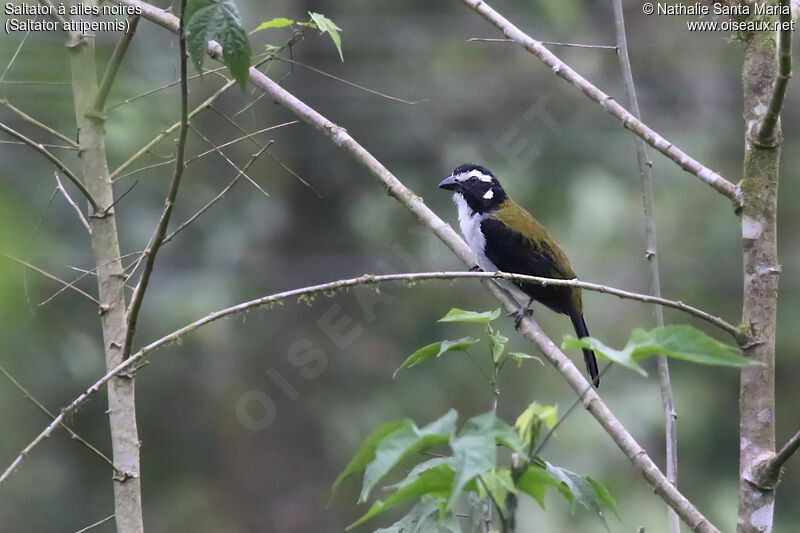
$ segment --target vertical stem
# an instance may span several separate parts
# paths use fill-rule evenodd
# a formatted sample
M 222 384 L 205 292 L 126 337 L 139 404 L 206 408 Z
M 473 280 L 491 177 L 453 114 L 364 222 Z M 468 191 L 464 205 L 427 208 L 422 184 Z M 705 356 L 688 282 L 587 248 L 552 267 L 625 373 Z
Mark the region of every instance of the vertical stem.
M 651 163 L 648 156 L 646 143 L 637 136 L 636 140 L 637 159 L 640 171 L 645 228 L 645 256 L 649 266 L 649 294 L 661 297 L 656 228 L 651 171 Z M 677 488 L 677 472 L 678 468 L 677 449 L 677 415 L 675 411 L 667 356 L 657 355 L 657 365 L 665 423 L 666 477 Z M 613 4 L 615 17 L 617 50 L 631 112 L 636 118 L 641 119 L 628 52 L 622 4 L 621 0 L 614 0 Z M 668 523 L 670 533 L 680 533 L 680 518 L 672 508 L 668 508 Z M 663 309 L 659 306 L 651 306 L 654 321 L 657 327 L 664 326 Z
M 773 486 L 760 486 L 755 475 L 760 465 L 775 454 L 775 408 L 774 385 L 776 313 L 779 268 L 776 237 L 777 200 L 780 146 L 761 146 L 758 142 L 758 135 L 770 101 L 778 67 L 776 33 L 763 31 L 744 34 L 743 90 L 744 95 L 745 150 L 741 190 L 742 196 L 743 300 L 742 323 L 749 327 L 755 340 L 742 348 L 746 356 L 764 365 L 744 367 L 741 372 L 739 404 L 740 410 L 740 463 L 738 533 L 765 533 L 772 531 L 775 491 Z M 774 137 L 779 140 L 781 136 L 779 121 L 775 126 Z M 776 21 L 777 16 L 763 17 L 758 20 Z
M 76 113 L 84 183 L 100 208 L 90 215 L 91 241 L 97 272 L 103 342 L 107 369 L 112 369 L 122 362 L 122 353 L 126 332 L 124 281 L 115 215 L 113 207 L 114 197 L 106 159 L 104 119 L 92 111 L 98 88 L 94 40 L 83 36 L 68 41 L 73 82 L 74 104 Z M 116 471 L 113 480 L 117 531 L 123 533 L 141 533 L 143 529 L 140 482 L 139 441 L 136 419 L 133 372 L 127 372 L 111 379 L 108 384 L 108 407 L 114 463 Z

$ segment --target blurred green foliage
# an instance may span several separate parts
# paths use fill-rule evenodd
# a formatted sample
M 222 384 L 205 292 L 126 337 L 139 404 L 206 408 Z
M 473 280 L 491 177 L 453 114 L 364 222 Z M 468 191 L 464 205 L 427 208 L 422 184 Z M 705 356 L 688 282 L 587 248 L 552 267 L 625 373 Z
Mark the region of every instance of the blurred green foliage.
M 476 281 L 356 290 L 308 305 L 289 305 L 217 323 L 158 353 L 138 372 L 137 391 L 146 528 L 151 532 L 340 531 L 364 508 L 353 510 L 357 488 L 349 487 L 327 508 L 330 484 L 372 428 L 391 419 L 431 420 L 453 407 L 466 418 L 486 411 L 491 390 L 473 369 L 439 360 L 392 378 L 392 372 L 410 352 L 432 339 L 469 334 L 469 325 L 435 324 L 452 307 L 485 309 L 494 303 Z M 496 31 L 458 2 L 386 1 L 237 0 L 246 31 L 275 16 L 304 20 L 309 11 L 324 13 L 340 27 L 346 61 L 342 63 L 327 36 L 310 35 L 291 50 L 293 58 L 372 89 L 424 104 L 409 105 L 387 100 L 279 61 L 269 67 L 268 75 L 347 130 L 451 224 L 456 220 L 454 205 L 435 186 L 457 164 L 475 160 L 493 169 L 511 195 L 549 227 L 582 279 L 638 291 L 646 289 L 640 188 L 632 137 L 603 110 L 563 83 L 531 56 L 509 44 L 465 42 L 470 37 L 497 37 Z M 319 197 L 267 156 L 248 172 L 271 194 L 266 198 L 243 180 L 229 196 L 162 250 L 134 343 L 139 346 L 213 310 L 258 295 L 367 272 L 460 268 L 458 261 L 359 166 L 313 129 L 300 123 L 258 137 L 276 142 L 269 151 L 320 191 Z M 740 179 L 743 137 L 740 80 L 741 47 L 721 33 L 687 33 L 681 17 L 643 17 L 632 3 L 627 10 L 630 51 L 644 119 L 668 139 L 733 181 Z M 60 286 L 0 256 L 0 363 L 50 409 L 65 405 L 104 372 L 99 323 L 92 303 L 69 290 L 40 307 Z M 727 202 L 658 154 L 653 155 L 663 293 L 737 322 L 741 305 L 741 262 L 738 220 Z M 681 489 L 725 532 L 735 529 L 738 467 L 737 380 L 736 370 L 672 363 L 677 402 Z M 3 531 L 75 531 L 113 513 L 111 474 L 106 464 L 60 431 L 34 451 L 0 491 Z M 0 148 L 0 250 L 25 259 L 67 280 L 94 266 L 88 240 L 71 207 L 54 191 L 52 169 L 28 148 L 3 144 Z M 800 212 L 795 205 L 800 193 L 800 94 L 791 82 L 786 100 L 779 225 L 782 268 L 778 340 L 778 443 L 798 429 L 800 342 L 792 327 L 800 317 Z M 622 531 L 665 532 L 665 507 L 587 413 L 577 410 L 560 428 L 549 449 L 551 462 L 604 481 L 618 502 Z M 0 88 L 3 98 L 73 138 L 76 133 L 69 85 L 27 84 L 32 81 L 68 82 L 70 68 L 60 35 L 30 34 Z M 613 44 L 612 10 L 606 2 L 495 1 L 495 8 L 542 40 Z M 657 382 L 614 370 L 604 377 L 602 397 L 659 464 L 663 464 L 663 426 Z M 177 42 L 163 30 L 143 20 L 109 99 L 111 105 L 178 79 Z M 178 117 L 177 88 L 173 87 L 110 110 L 106 126 L 112 169 Z M 118 195 L 136 185 L 116 208 L 124 252 L 143 250 L 159 215 L 171 171 L 167 164 L 120 180 Z M 503 378 L 500 415 L 507 420 L 535 399 L 565 409 L 574 396 L 550 368 L 530 363 Z M 4 466 L 42 429 L 48 419 L 0 376 L 0 454 Z M 648 306 L 586 293 L 585 316 L 591 332 L 612 346 L 622 346 L 633 328 L 652 326 Z M 192 215 L 234 177 L 236 171 L 212 153 L 189 166 L 173 219 L 178 223 Z M 233 88 L 218 101 L 216 107 L 250 132 L 296 118 L 258 94 Z M 618 100 L 625 101 L 616 57 L 608 50 L 557 48 L 558 55 Z M 545 511 L 522 502 L 518 530 L 602 532 L 602 525 L 555 502 Z M 776 530 L 790 531 L 799 521 L 800 468 L 791 462 L 776 499 Z M 74 430 L 108 453 L 106 402 L 100 394 L 70 420 Z M 198 115 L 192 124 L 218 144 L 242 134 L 213 110 Z M 556 341 L 571 329 L 564 319 L 537 306 L 536 318 Z M 290 29 L 274 29 L 252 35 L 253 52 L 287 41 Z M 193 81 L 190 96 L 195 106 L 223 83 L 216 75 Z M 0 66 L 5 68 L 25 35 L 13 34 L 0 41 Z M 44 142 L 53 142 L 2 108 L 0 120 Z M 225 152 L 242 165 L 258 147 L 242 141 Z M 138 165 L 161 163 L 175 148 L 165 140 Z M 101 62 L 111 56 L 115 35 L 96 36 Z M 533 351 L 517 335 L 510 335 L 508 351 Z M 200 137 L 191 135 L 188 147 L 192 155 L 209 149 Z M 666 310 L 667 323 L 684 322 L 685 316 Z M 700 322 L 689 322 L 721 340 L 729 341 Z M 75 153 L 57 152 L 76 169 Z M 91 275 L 77 285 L 94 293 Z

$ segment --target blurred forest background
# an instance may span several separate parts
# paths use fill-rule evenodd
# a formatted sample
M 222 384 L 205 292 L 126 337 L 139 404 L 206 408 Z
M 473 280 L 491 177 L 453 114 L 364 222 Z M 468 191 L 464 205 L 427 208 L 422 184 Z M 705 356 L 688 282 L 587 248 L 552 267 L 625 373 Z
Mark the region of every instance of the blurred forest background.
M 457 354 L 391 377 L 399 362 L 423 344 L 476 332 L 467 325 L 435 323 L 452 307 L 486 310 L 497 306 L 476 281 L 383 288 L 382 301 L 365 310 L 366 290 L 346 293 L 308 305 L 293 303 L 214 324 L 159 352 L 136 374 L 145 520 L 149 532 L 338 532 L 364 511 L 354 508 L 360 484 L 352 479 L 328 506 L 329 486 L 367 433 L 384 420 L 408 417 L 425 424 L 455 406 L 463 419 L 489 409 L 492 391 L 471 363 Z M 459 2 L 414 0 L 237 0 L 247 30 L 276 16 L 305 20 L 309 10 L 323 13 L 342 27 L 343 64 L 328 38 L 311 34 L 293 49 L 293 58 L 355 83 L 420 104 L 408 105 L 371 94 L 279 61 L 268 72 L 294 94 L 346 129 L 448 222 L 457 222 L 450 196 L 435 187 L 456 165 L 471 160 L 491 167 L 514 199 L 530 209 L 553 233 L 582 279 L 636 291 L 646 291 L 641 195 L 633 138 L 611 116 L 568 86 L 534 58 L 512 44 L 467 43 L 469 37 L 498 37 L 497 32 Z M 216 309 L 262 295 L 367 272 L 461 269 L 459 261 L 329 140 L 302 123 L 259 135 L 260 141 L 275 140 L 270 152 L 310 183 L 320 196 L 265 156 L 249 172 L 269 194 L 267 198 L 246 181 L 162 251 L 140 320 L 136 342 L 140 346 Z M 643 16 L 638 2 L 625 2 L 630 53 L 644 121 L 695 158 L 736 182 L 740 179 L 743 150 L 740 44 L 727 33 L 688 33 L 683 17 Z M 104 373 L 99 321 L 93 304 L 69 291 L 40 307 L 59 285 L 0 256 L 0 364 L 55 412 Z M 741 311 L 740 227 L 728 202 L 659 155 L 652 153 L 663 293 L 737 322 Z M 722 531 L 736 528 L 738 371 L 671 362 L 678 414 L 680 488 Z M 75 531 L 114 512 L 109 466 L 60 431 L 32 453 L 0 491 L 0 531 Z M 93 264 L 86 232 L 60 194 L 48 203 L 54 188 L 53 169 L 27 147 L 0 145 L 0 249 L 69 280 Z M 777 412 L 779 444 L 798 428 L 800 397 L 792 377 L 800 375 L 800 340 L 791 326 L 800 320 L 800 179 L 800 92 L 794 79 L 786 97 L 779 228 L 782 268 L 778 337 Z M 622 521 L 610 518 L 612 531 L 666 532 L 666 509 L 589 414 L 576 409 L 542 453 L 548 460 L 603 481 L 617 498 Z M 59 34 L 32 34 L 0 86 L 1 97 L 71 136 L 75 130 L 68 59 Z M 496 0 L 493 6 L 537 39 L 614 45 L 613 13 L 609 1 Z M 663 466 L 663 429 L 658 382 L 615 368 L 604 379 L 600 394 L 657 462 Z M 177 43 L 173 35 L 143 20 L 110 97 L 109 105 L 178 79 Z M 111 110 L 107 127 L 111 169 L 179 117 L 178 89 L 173 88 Z M 167 164 L 119 181 L 117 195 L 138 184 L 116 207 L 123 253 L 143 250 L 159 216 L 172 168 Z M 532 362 L 502 376 L 499 413 L 510 421 L 533 400 L 566 408 L 574 396 L 553 370 Z M 0 456 L 5 467 L 49 420 L 0 376 Z M 652 325 L 648 306 L 591 293 L 584 295 L 586 320 L 593 335 L 619 347 L 634 327 Z M 172 225 L 192 215 L 236 174 L 222 158 L 213 153 L 188 166 Z M 546 513 L 528 498 L 522 504 L 520 530 L 601 532 L 603 525 L 551 495 Z M 627 106 L 615 51 L 556 47 L 554 53 Z M 216 104 L 230 117 L 252 102 L 236 119 L 248 132 L 295 119 L 293 115 L 257 94 L 232 88 Z M 777 498 L 776 531 L 794 531 L 800 520 L 800 468 L 791 462 Z M 78 432 L 104 451 L 110 447 L 105 394 L 94 398 L 71 422 Z M 210 109 L 193 118 L 193 125 L 218 144 L 242 135 Z M 571 331 L 567 320 L 538 307 L 536 317 L 555 340 Z M 272 29 L 252 35 L 254 53 L 288 40 L 288 30 Z M 223 84 L 218 76 L 190 82 L 194 106 Z M 251 420 L 270 415 L 242 402 L 254 398 L 274 402 L 274 421 L 258 429 Z M 325 353 L 320 363 L 300 369 L 291 354 L 313 347 Z M 6 68 L 24 33 L 0 39 L 0 67 Z M 243 141 L 224 150 L 240 166 L 257 149 Z M 336 342 L 319 324 L 344 318 L 347 337 Z M 167 139 L 136 167 L 158 163 L 175 148 Z M 109 57 L 117 35 L 97 35 L 99 57 Z M 0 110 L 3 122 L 45 140 L 7 110 Z M 516 349 L 530 351 L 506 319 L 500 323 Z M 189 155 L 209 149 L 202 139 L 190 131 Z M 685 322 L 686 316 L 666 310 L 667 323 Z M 95 281 L 86 277 L 78 286 L 95 294 Z M 387 515 L 361 529 L 391 523 Z M 59 153 L 76 169 L 74 153 Z

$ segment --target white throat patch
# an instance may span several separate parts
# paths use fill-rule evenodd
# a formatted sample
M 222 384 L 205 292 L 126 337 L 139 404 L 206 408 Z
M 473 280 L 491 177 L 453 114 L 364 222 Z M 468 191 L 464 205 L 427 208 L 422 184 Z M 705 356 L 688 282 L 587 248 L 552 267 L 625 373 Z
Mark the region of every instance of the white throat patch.
M 485 254 L 485 237 L 481 229 L 481 223 L 485 215 L 474 212 L 469 206 L 461 193 L 453 193 L 453 200 L 457 207 L 460 229 L 467 243 L 475 256 L 478 266 L 485 271 L 490 272 L 499 270 Z

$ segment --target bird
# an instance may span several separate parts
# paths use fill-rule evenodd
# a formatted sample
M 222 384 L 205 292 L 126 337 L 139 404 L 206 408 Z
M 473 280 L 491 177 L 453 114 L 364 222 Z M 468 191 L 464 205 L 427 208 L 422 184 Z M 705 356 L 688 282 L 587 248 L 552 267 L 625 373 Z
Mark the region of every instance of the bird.
M 477 261 L 477 267 L 486 272 L 500 271 L 511 273 L 559 279 L 572 279 L 577 278 L 567 257 L 548 232 L 529 212 L 508 197 L 500 183 L 491 171 L 479 164 L 467 163 L 455 168 L 452 173 L 439 184 L 439 188 L 453 192 L 453 200 L 457 207 L 460 228 Z M 527 305 L 521 305 L 518 311 L 513 314 L 517 330 L 524 317 L 532 313 L 530 307 L 535 300 L 557 313 L 564 314 L 570 318 L 576 334 L 580 338 L 590 336 L 583 315 L 581 291 L 577 286 L 543 286 L 538 284 L 514 281 L 513 285 L 527 297 Z M 587 370 L 595 387 L 599 386 L 599 373 L 596 357 L 592 350 L 584 348 L 583 353 Z

